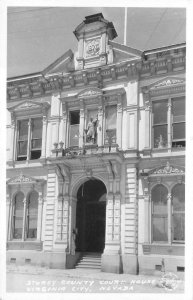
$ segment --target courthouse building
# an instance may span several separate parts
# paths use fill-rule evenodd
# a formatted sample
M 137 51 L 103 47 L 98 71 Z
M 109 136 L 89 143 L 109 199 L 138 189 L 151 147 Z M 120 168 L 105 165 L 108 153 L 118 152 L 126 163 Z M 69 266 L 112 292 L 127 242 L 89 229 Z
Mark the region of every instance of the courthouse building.
M 120 273 L 153 273 L 158 270 L 175 272 L 184 271 L 185 213 L 185 58 L 186 48 L 184 43 L 145 51 L 141 51 L 112 41 L 118 36 L 113 23 L 108 21 L 100 13 L 86 17 L 73 33 L 77 40 L 77 50 L 74 54 L 71 49 L 41 72 L 7 79 L 7 86 L 7 220 L 7 263 L 14 262 L 18 264 L 34 264 L 56 268 L 93 267 L 100 267 L 102 271 Z

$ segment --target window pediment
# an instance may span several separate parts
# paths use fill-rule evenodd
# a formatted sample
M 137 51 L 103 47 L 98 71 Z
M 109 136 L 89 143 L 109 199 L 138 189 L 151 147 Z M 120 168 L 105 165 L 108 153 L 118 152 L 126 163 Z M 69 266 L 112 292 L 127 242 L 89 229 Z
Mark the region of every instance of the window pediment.
M 101 90 L 97 88 L 88 88 L 90 89 L 86 89 L 80 92 L 77 96 L 77 98 L 86 98 L 99 96 L 103 94 L 102 90 Z
M 23 102 L 8 108 L 9 111 L 13 113 L 20 113 L 24 112 L 28 114 L 33 111 L 33 112 L 36 111 L 40 113 L 40 112 L 42 113 L 45 109 L 47 110 L 50 105 L 48 102 L 39 103 L 32 101 L 23 101 Z
M 181 84 L 185 84 L 185 80 L 183 78 L 169 77 L 165 77 L 165 78 L 155 82 L 152 84 L 148 86 L 149 91 L 150 90 L 153 90 L 161 88 L 170 87 Z
M 148 174 L 149 176 L 168 175 L 184 175 L 185 173 L 185 172 L 184 168 L 170 165 L 169 161 L 168 163 L 167 161 L 166 166 L 164 166 L 151 170 Z
M 14 177 L 8 180 L 7 183 L 8 185 L 21 184 L 36 184 L 40 182 L 42 182 L 45 180 L 41 179 L 36 179 L 32 177 L 27 176 L 21 173 L 20 172 L 19 176 Z

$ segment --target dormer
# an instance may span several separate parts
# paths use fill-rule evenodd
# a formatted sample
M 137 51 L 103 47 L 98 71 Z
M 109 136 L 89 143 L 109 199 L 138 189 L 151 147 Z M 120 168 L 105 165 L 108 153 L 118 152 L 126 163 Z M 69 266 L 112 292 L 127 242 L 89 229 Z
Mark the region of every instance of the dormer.
M 75 56 L 75 66 L 76 70 L 80 70 L 89 68 L 94 67 L 105 65 L 113 62 L 113 52 L 112 47 L 109 43 L 109 41 L 117 37 L 117 34 L 115 29 L 113 23 L 108 21 L 104 19 L 102 13 L 95 14 L 85 17 L 85 20 L 75 29 L 74 33 L 78 41 L 78 51 Z

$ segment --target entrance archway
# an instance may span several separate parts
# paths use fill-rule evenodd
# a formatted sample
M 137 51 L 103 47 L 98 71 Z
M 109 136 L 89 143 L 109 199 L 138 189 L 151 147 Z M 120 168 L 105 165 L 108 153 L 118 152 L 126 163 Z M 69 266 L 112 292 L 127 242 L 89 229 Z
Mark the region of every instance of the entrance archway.
M 103 182 L 99 180 L 95 179 L 91 179 L 82 184 L 78 190 L 77 195 L 76 221 L 76 227 L 78 231 L 76 239 L 76 251 L 85 252 L 103 252 L 105 244 L 105 230 L 106 208 L 106 195 L 107 193 L 106 188 Z

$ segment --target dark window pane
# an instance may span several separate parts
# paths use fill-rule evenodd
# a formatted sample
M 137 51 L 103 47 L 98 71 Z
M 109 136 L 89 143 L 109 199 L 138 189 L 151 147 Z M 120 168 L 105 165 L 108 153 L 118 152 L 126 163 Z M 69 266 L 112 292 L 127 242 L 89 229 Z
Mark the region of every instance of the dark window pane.
M 27 155 L 27 141 L 20 141 L 22 142 L 18 142 L 18 155 Z
M 158 126 L 154 126 L 154 148 L 160 148 L 167 147 L 167 125 L 162 125 Z
M 38 119 L 32 119 L 32 139 L 41 139 L 42 135 L 42 119 L 40 118 L 36 118 Z
M 180 98 L 176 98 L 172 100 L 172 108 L 173 116 L 185 116 L 185 97 L 178 97 Z
M 111 105 L 106 107 L 106 130 L 116 129 L 114 128 L 116 128 L 117 116 L 117 106 L 115 105 Z
M 80 112 L 78 111 L 71 111 L 70 114 L 70 125 L 72 125 L 79 124 L 80 120 Z
M 34 191 L 34 192 L 31 193 L 29 197 L 28 202 L 27 213 L 28 211 L 27 218 L 27 238 L 37 238 L 37 227 L 38 209 L 38 193 Z
M 167 102 L 165 101 L 161 101 L 163 102 L 154 102 L 153 105 L 153 113 L 154 117 L 153 122 L 155 124 L 160 124 L 167 123 Z
M 27 140 L 28 138 L 28 124 L 29 120 L 22 120 L 18 122 L 19 138 L 19 140 Z
M 185 139 L 185 123 L 175 123 L 177 124 L 173 124 L 173 140 L 181 139 Z
M 78 146 L 79 144 L 79 125 L 71 125 L 70 128 L 70 139 L 69 143 L 70 141 L 70 146 Z
M 168 239 L 168 222 L 167 217 L 153 217 L 152 221 L 153 223 L 153 241 L 167 241 Z
M 21 239 L 22 237 L 23 219 L 23 210 L 24 206 L 23 201 L 24 197 L 23 193 L 19 192 L 15 197 L 14 204 L 13 222 L 13 238 L 16 239 Z
M 32 147 L 31 145 L 32 149 L 37 149 L 41 148 L 42 144 L 42 139 L 33 139 L 32 142 Z
M 153 212 L 155 214 L 167 214 L 167 197 L 168 193 L 166 188 L 162 185 L 160 185 L 162 184 L 158 185 L 152 190 L 152 194 Z
M 173 240 L 176 241 L 184 241 L 185 239 L 185 215 L 182 213 L 177 213 L 179 214 L 174 214 L 173 217 Z
M 172 193 L 172 198 L 173 210 L 175 211 L 179 211 L 184 212 L 185 210 L 185 185 L 183 184 L 178 184 L 173 188 Z

